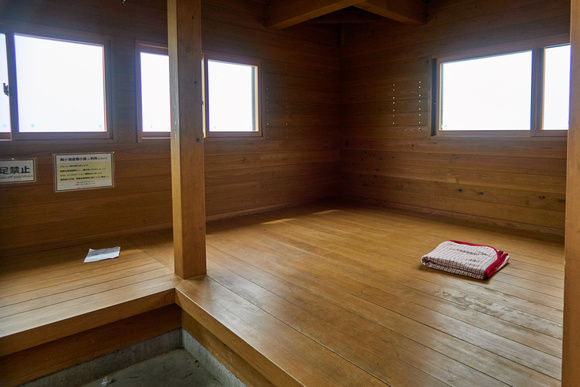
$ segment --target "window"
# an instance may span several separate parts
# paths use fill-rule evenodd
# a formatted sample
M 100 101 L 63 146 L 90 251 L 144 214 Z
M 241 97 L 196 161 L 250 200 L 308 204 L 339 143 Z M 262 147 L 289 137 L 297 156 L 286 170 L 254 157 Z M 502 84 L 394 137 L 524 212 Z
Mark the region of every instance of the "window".
M 246 58 L 227 56 L 213 53 L 204 55 L 204 124 L 206 137 L 250 137 L 261 136 L 258 93 L 259 77 L 259 61 Z M 138 116 L 140 138 L 168 138 L 171 130 L 169 57 L 166 46 L 137 42 L 138 62 L 138 100 L 140 100 Z
M 531 105 L 532 55 L 531 51 L 519 53 L 467 60 L 443 63 L 441 67 L 441 130 L 530 130 Z
M 437 64 L 438 93 L 435 134 L 443 135 L 448 134 L 471 135 L 477 134 L 534 135 L 556 135 L 565 134 L 564 130 L 568 129 L 570 70 L 570 45 L 557 46 L 474 58 L 438 59 Z
M 228 57 L 221 57 L 214 55 L 206 54 L 204 59 L 205 79 L 205 125 L 206 137 L 224 137 L 261 136 L 259 113 L 259 61 L 243 58 L 237 58 L 233 60 Z
M 169 57 L 166 47 L 151 44 L 141 43 L 137 43 L 138 61 L 138 66 L 137 71 L 139 82 L 137 82 L 138 86 L 138 99 L 140 102 L 138 110 L 139 131 L 141 138 L 157 138 L 169 137 L 171 129 L 170 100 L 170 80 Z
M 561 46 L 549 47 L 545 49 L 543 99 L 543 130 L 560 130 L 569 128 L 569 109 L 570 87 L 570 45 L 563 45 Z
M 5 34 L 0 33 L 0 82 L 2 85 L 2 90 L 0 90 L 0 134 L 1 138 L 9 138 L 11 130 L 10 115 L 10 111 L 9 92 L 8 87 L 9 83 L 8 76 L 7 58 L 6 47 L 6 39 Z
M 0 66 L 0 76 L 7 75 L 12 82 L 2 81 L 9 96 L 9 103 L 3 96 L 1 126 L 4 133 L 10 132 L 15 139 L 92 138 L 111 138 L 108 128 L 106 111 L 105 62 L 106 43 L 103 38 L 98 41 L 83 42 L 15 33 L 5 33 L 3 37 L 2 54 L 2 63 L 13 63 L 13 68 Z M 6 119 L 6 111 L 12 112 L 12 116 Z M 11 128 L 5 132 L 4 125 Z

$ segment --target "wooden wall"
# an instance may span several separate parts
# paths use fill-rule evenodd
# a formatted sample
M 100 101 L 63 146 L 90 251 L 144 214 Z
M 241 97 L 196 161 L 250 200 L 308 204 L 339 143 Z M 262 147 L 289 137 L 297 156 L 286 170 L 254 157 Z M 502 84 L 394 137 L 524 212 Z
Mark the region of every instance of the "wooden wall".
M 112 235 L 171 227 L 171 192 L 169 140 L 147 140 L 137 143 L 134 45 L 135 39 L 167 43 L 166 1 L 162 0 L 128 0 L 124 4 L 119 0 L 26 0 L 0 2 L 0 22 L 21 23 L 100 33 L 110 35 L 112 53 L 113 141 L 0 141 L 0 157 L 37 158 L 37 183 L 0 185 L 0 257 L 18 251 L 60 246 Z M 203 31 L 204 49 L 257 57 L 264 61 L 264 139 L 206 142 L 206 170 L 207 216 L 212 218 L 315 200 L 337 192 L 339 161 L 339 62 L 337 29 L 333 27 L 298 27 L 284 31 L 270 31 L 263 26 L 266 4 L 262 1 L 207 0 L 203 2 Z M 104 152 L 115 152 L 115 188 L 55 193 L 52 163 L 53 153 Z
M 340 107 L 338 29 L 334 26 L 313 26 L 303 25 L 281 31 L 264 28 L 266 9 L 263 2 L 219 0 L 202 2 L 202 41 L 204 50 L 261 58 L 264 74 L 263 97 L 263 139 L 225 141 L 216 139 L 206 140 L 205 146 L 206 178 L 206 213 L 209 219 L 225 214 L 314 200 L 321 197 L 333 195 L 338 190 L 340 145 Z
M 562 235 L 564 225 L 566 146 L 565 138 L 441 139 L 430 135 L 431 57 L 569 32 L 569 0 L 440 0 L 429 3 L 429 23 L 420 27 L 391 22 L 347 26 L 341 48 L 337 26 L 308 23 L 280 31 L 264 28 L 265 0 L 207 0 L 202 2 L 204 50 L 255 57 L 264 61 L 263 114 L 264 135 L 263 139 L 205 140 L 206 210 L 209 219 L 285 206 L 334 195 L 340 185 L 343 196 L 520 229 Z M 134 39 L 167 42 L 166 4 L 164 0 L 118 1 L 28 0 L 0 2 L 0 21 L 24 23 L 108 34 L 112 39 L 113 141 L 0 141 L 0 157 L 36 157 L 38 166 L 37 183 L 0 186 L 0 254 L 76 243 L 105 236 L 171 226 L 171 209 L 169 140 L 151 140 L 137 142 Z M 52 154 L 115 151 L 115 188 L 54 193 Z
M 419 27 L 390 22 L 349 27 L 346 31 L 341 56 L 343 117 L 341 162 L 342 192 L 345 196 L 421 211 L 518 229 L 525 232 L 536 231 L 563 236 L 565 203 L 566 138 L 444 138 L 431 136 L 431 59 L 436 56 L 454 54 L 476 49 L 569 33 L 570 0 L 436 0 L 430 2 L 428 8 L 428 23 Z

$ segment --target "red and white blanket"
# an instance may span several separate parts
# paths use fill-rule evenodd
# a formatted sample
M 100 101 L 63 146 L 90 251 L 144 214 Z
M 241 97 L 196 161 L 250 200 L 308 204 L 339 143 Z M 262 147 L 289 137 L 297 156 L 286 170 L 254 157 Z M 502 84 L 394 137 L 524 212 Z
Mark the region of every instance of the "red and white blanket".
M 479 279 L 485 279 L 490 277 L 497 271 L 507 264 L 509 259 L 509 254 L 490 246 L 480 245 L 457 241 L 449 240 L 440 244 L 431 252 L 423 256 L 421 260 L 423 265 L 427 267 L 452 273 Z

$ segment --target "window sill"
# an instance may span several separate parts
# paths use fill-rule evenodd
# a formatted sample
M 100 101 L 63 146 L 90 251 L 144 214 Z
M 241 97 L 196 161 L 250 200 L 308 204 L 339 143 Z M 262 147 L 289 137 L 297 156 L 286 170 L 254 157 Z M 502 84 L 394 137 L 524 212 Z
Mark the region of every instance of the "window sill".
M 432 139 L 439 138 L 472 138 L 476 139 L 480 138 L 489 139 L 517 138 L 536 139 L 548 139 L 555 140 L 553 139 L 567 140 L 568 130 L 552 130 L 550 131 L 535 132 L 527 131 L 458 131 L 438 132 L 434 135 L 430 135 Z

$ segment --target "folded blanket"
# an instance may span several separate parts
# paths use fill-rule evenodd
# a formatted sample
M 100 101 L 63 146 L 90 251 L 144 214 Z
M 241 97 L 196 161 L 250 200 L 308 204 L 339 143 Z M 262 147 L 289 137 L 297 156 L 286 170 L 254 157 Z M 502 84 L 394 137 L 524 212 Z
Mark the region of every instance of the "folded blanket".
M 496 271 L 500 269 L 508 263 L 509 258 L 508 254 L 493 247 L 449 240 L 440 244 L 431 252 L 423 256 L 421 260 L 424 266 L 435 269 L 479 279 L 485 279 L 491 277 Z

